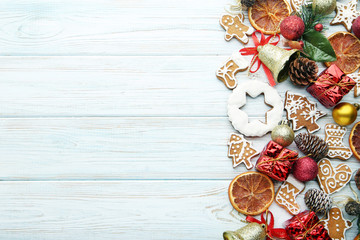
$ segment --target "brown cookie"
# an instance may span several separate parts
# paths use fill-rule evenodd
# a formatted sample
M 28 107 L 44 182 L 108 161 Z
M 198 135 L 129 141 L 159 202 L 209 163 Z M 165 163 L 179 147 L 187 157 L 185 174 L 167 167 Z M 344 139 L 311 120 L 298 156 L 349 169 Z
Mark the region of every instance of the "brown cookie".
M 345 146 L 343 143 L 343 139 L 347 129 L 336 124 L 326 124 L 325 127 L 325 140 L 329 147 L 329 151 L 327 155 L 328 157 L 333 158 L 338 158 L 343 160 L 347 160 L 348 159 L 352 156 L 352 152 L 350 148 Z
M 318 164 L 319 171 L 317 176 L 320 187 L 325 193 L 330 194 L 331 194 L 340 190 L 351 180 L 352 172 L 349 166 L 345 164 L 339 164 L 335 169 L 332 165 L 329 159 L 323 158 L 325 159 L 320 160 Z
M 293 130 L 296 131 L 304 127 L 308 130 L 309 133 L 313 133 L 319 130 L 320 126 L 315 122 L 320 118 L 327 114 L 318 110 L 317 109 L 317 104 L 309 100 L 306 96 L 299 94 L 292 93 L 288 91 L 286 93 L 285 105 L 285 109 L 287 112 L 287 118 L 292 121 L 293 125 Z
M 241 55 L 239 51 L 235 51 L 230 58 L 228 58 L 226 62 L 216 71 L 216 75 L 218 79 L 222 81 L 226 86 L 226 87 L 230 89 L 234 89 L 237 85 L 237 80 L 235 77 L 236 73 L 243 71 L 245 71 L 248 67 L 248 61 Z
M 246 35 L 251 35 L 254 31 L 255 30 L 251 27 L 247 26 L 243 24 L 244 16 L 245 15 L 241 14 L 235 16 L 227 15 L 223 15 L 220 20 L 220 24 L 225 30 L 226 31 L 225 38 L 226 41 L 229 41 L 234 37 L 240 41 L 245 44 L 248 43 L 249 39 Z
M 357 72 L 349 74 L 347 74 L 347 76 L 354 80 L 356 83 L 355 87 L 354 88 L 354 97 L 358 97 L 360 94 L 360 71 Z
M 290 174 L 286 181 L 280 186 L 276 194 L 275 198 L 275 202 L 280 206 L 286 209 L 290 214 L 295 215 L 299 214 L 300 212 L 300 207 L 295 198 L 305 187 L 305 184 L 299 181 L 291 174 Z
M 253 147 L 251 143 L 252 142 L 247 141 L 242 135 L 240 135 L 233 133 L 230 138 L 228 150 L 228 157 L 231 157 L 233 162 L 233 166 L 234 168 L 241 164 L 242 163 L 244 163 L 247 169 L 252 169 L 253 165 L 250 160 L 253 157 L 259 154 Z
M 337 207 L 332 207 L 328 214 L 328 218 L 323 221 L 324 222 L 324 226 L 328 231 L 329 236 L 334 240 L 345 240 L 345 231 L 350 228 L 352 226 L 351 222 L 344 219 L 341 210 Z

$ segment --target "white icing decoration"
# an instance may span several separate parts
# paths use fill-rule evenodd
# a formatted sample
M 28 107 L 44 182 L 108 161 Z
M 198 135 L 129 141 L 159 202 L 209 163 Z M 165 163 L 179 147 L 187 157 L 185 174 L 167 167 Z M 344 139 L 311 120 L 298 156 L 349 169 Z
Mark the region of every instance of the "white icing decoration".
M 294 178 L 292 174 L 290 174 L 286 181 L 281 185 L 276 195 L 275 200 L 280 206 L 287 208 L 290 213 L 294 215 L 300 213 L 300 208 L 295 199 L 298 194 L 305 188 L 305 184 L 301 182 Z M 293 187 L 295 187 L 290 189 L 290 183 Z
M 276 89 L 267 84 L 263 82 L 252 80 L 253 81 L 248 81 L 238 85 L 233 91 L 228 100 L 228 113 L 229 119 L 236 130 L 243 134 L 247 136 L 262 136 L 273 129 L 278 123 L 282 118 L 283 107 L 283 103 Z M 249 122 L 247 113 L 239 109 L 246 104 L 246 95 L 248 94 L 254 98 L 258 96 L 263 93 L 264 95 L 264 99 L 265 103 L 270 105 L 274 107 L 265 114 L 266 118 L 266 123 L 264 123 L 259 120 L 254 120 Z
M 344 25 L 348 31 L 350 31 L 352 26 L 353 21 L 359 16 L 360 16 L 360 12 L 358 11 L 357 10 L 357 0 L 350 0 L 348 4 L 344 4 L 339 2 L 336 3 L 337 7 L 336 15 L 332 21 L 331 24 L 338 24 L 340 23 Z
M 348 223 L 343 217 L 341 210 L 337 207 L 334 207 L 330 209 L 330 210 L 328 218 L 323 221 L 324 222 L 324 226 L 328 231 L 330 237 L 334 240 L 346 240 L 345 235 L 345 231 L 350 228 L 351 228 L 351 224 Z M 335 223 L 335 225 L 336 229 L 331 229 L 330 225 Z M 336 235 L 334 235 L 333 230 L 337 231 L 336 232 Z M 340 235 L 337 233 L 341 232 L 341 234 Z
M 343 143 L 343 139 L 347 129 L 336 124 L 326 124 L 325 127 L 325 140 L 328 144 L 329 148 L 328 157 L 333 158 L 339 158 L 344 160 L 348 159 L 352 156 L 352 152 L 350 148 L 345 146 Z
M 252 169 L 253 165 L 250 161 L 251 158 L 259 154 L 255 149 L 253 149 L 251 142 L 247 141 L 242 135 L 232 134 L 233 137 L 235 135 L 239 137 L 237 138 L 230 137 L 230 142 L 227 144 L 229 145 L 228 152 L 228 156 L 232 158 L 233 162 L 233 166 L 234 168 L 241 164 L 242 163 L 244 163 L 247 169 Z M 238 149 L 234 149 L 234 145 L 236 145 Z M 249 150 L 249 149 L 253 151 L 249 152 L 251 153 L 245 152 Z M 234 141 L 233 139 L 239 139 L 238 141 Z M 231 149 L 233 149 L 233 153 L 232 154 Z
M 254 28 L 243 24 L 244 17 L 243 13 L 239 15 L 234 16 L 228 15 L 223 15 L 220 19 L 220 24 L 225 30 L 226 31 L 225 36 L 225 41 L 229 41 L 234 37 L 245 44 L 248 43 L 249 39 L 247 35 L 251 35 L 254 31 Z M 235 30 L 232 26 L 233 24 L 237 31 L 232 31 Z M 231 33 L 228 31 L 231 26 Z
M 360 69 L 359 71 L 354 73 L 348 74 L 346 75 L 355 81 L 356 83 L 355 87 L 354 88 L 354 97 L 358 97 L 360 94 Z

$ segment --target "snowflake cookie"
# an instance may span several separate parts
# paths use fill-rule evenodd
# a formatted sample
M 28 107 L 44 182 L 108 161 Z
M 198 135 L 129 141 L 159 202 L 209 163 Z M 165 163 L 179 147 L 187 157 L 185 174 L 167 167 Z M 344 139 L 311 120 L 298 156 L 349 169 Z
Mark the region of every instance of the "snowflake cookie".
M 332 25 L 339 24 L 343 24 L 347 30 L 347 31 L 351 31 L 352 24 L 355 19 L 359 16 L 360 16 L 360 12 L 358 11 L 357 10 L 357 1 L 359 0 L 349 0 L 351 1 L 347 4 L 343 4 L 338 2 L 335 4 L 337 5 L 336 10 L 336 15 L 335 17 L 330 24 Z
M 326 113 L 322 112 L 317 109 L 317 104 L 309 100 L 306 96 L 299 94 L 292 93 L 287 90 L 285 100 L 285 109 L 287 112 L 287 118 L 292 121 L 293 125 L 293 130 L 296 131 L 304 127 L 308 130 L 309 133 L 313 133 L 319 130 L 320 126 L 315 122 L 320 118 L 326 115 Z
M 275 88 L 266 83 L 254 80 L 251 80 L 246 82 L 239 84 L 233 91 L 228 100 L 228 113 L 229 119 L 235 129 L 246 136 L 262 136 L 271 131 L 274 127 L 278 125 L 282 118 L 283 107 L 283 103 L 280 96 Z M 262 94 L 264 95 L 265 104 L 269 105 L 273 108 L 265 113 L 265 122 L 258 120 L 249 121 L 247 113 L 239 109 L 246 104 L 246 97 L 247 93 L 250 97 L 254 98 Z
M 233 166 L 234 168 L 241 164 L 242 163 L 244 163 L 247 169 L 252 169 L 253 165 L 250 161 L 251 158 L 259 154 L 259 152 L 254 149 L 251 143 L 252 142 L 247 141 L 242 135 L 240 135 L 233 133 L 230 138 L 228 151 L 228 157 L 232 157 Z

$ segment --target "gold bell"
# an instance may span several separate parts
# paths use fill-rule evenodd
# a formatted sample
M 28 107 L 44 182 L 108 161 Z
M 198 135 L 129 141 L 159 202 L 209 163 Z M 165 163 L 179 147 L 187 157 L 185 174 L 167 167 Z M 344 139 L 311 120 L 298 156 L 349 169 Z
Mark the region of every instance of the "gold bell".
M 266 236 L 266 228 L 265 224 L 258 224 L 260 223 L 253 222 L 241 228 L 236 231 L 227 231 L 223 233 L 223 236 L 224 240 L 264 240 Z
M 290 50 L 286 50 L 271 44 L 265 44 L 265 45 L 257 47 L 258 55 L 259 59 L 272 71 L 273 75 L 274 78 L 276 82 L 281 82 L 287 79 L 288 75 L 288 71 L 290 63 L 297 57 L 297 54 L 298 50 L 294 49 Z

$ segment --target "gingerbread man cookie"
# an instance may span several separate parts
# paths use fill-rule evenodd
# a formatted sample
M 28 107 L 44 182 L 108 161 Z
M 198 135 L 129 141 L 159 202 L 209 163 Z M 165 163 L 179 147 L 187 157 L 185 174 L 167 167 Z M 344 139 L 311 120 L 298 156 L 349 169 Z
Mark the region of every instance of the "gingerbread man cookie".
M 225 30 L 226 31 L 225 36 L 225 41 L 229 41 L 234 37 L 240 41 L 245 44 L 248 43 L 249 39 L 248 39 L 247 35 L 251 35 L 254 31 L 255 30 L 251 27 L 247 26 L 243 24 L 244 18 L 244 14 L 240 14 L 235 16 L 228 15 L 224 15 L 221 17 L 220 24 Z
M 241 55 L 239 51 L 235 51 L 232 55 L 216 72 L 216 74 L 217 78 L 223 82 L 226 86 L 226 87 L 230 89 L 234 89 L 237 85 L 237 80 L 235 77 L 236 73 L 246 70 L 248 67 L 248 61 Z
M 349 4 L 345 4 L 338 2 L 336 3 L 337 7 L 336 8 L 336 15 L 334 19 L 332 20 L 331 25 L 340 24 L 344 25 L 346 29 L 350 32 L 351 30 L 352 24 L 355 19 L 359 16 L 360 16 L 360 12 L 358 11 L 357 10 L 357 1 L 359 0 L 350 0 Z
M 318 168 L 319 170 L 317 178 L 321 189 L 326 193 L 329 194 L 339 191 L 351 180 L 352 172 L 349 166 L 345 164 L 339 164 L 335 169 L 332 165 L 329 159 L 323 158 L 325 159 L 320 160 L 318 164 Z
M 259 152 L 254 149 L 251 143 L 252 142 L 247 141 L 242 135 L 240 135 L 233 133 L 230 138 L 228 151 L 228 157 L 232 157 L 233 166 L 234 168 L 241 164 L 242 163 L 244 163 L 247 169 L 252 169 L 253 165 L 250 161 L 251 158 L 259 154 Z
M 228 113 L 229 119 L 236 130 L 243 134 L 247 136 L 262 136 L 273 129 L 282 119 L 283 105 L 281 98 L 276 89 L 272 87 L 266 83 L 254 80 L 249 80 L 251 81 L 244 82 L 238 85 L 233 91 L 228 100 Z M 246 104 L 246 96 L 248 95 L 254 98 L 262 94 L 264 95 L 264 100 L 266 104 L 272 107 L 265 115 L 265 122 L 258 120 L 249 121 L 247 113 L 239 109 Z
M 275 202 L 279 205 L 287 210 L 290 214 L 295 215 L 299 214 L 300 212 L 300 207 L 295 198 L 305 187 L 304 183 L 299 181 L 291 174 L 290 174 L 285 182 L 281 185 L 276 194 L 275 198 Z
M 329 147 L 328 157 L 333 158 L 338 158 L 343 160 L 347 160 L 348 159 L 352 156 L 352 152 L 350 148 L 345 146 L 343 143 L 343 138 L 346 132 L 346 128 L 340 126 L 336 124 L 326 124 L 325 127 L 325 140 L 327 143 Z
M 293 130 L 296 131 L 304 127 L 308 130 L 309 133 L 313 133 L 319 130 L 320 126 L 315 122 L 320 118 L 327 114 L 317 109 L 317 104 L 309 100 L 306 96 L 299 94 L 292 93 L 288 91 L 286 93 L 285 108 L 287 112 L 287 118 L 292 121 L 293 125 Z
M 354 88 L 354 97 L 358 97 L 360 94 L 360 71 L 357 72 L 349 74 L 347 74 L 347 76 L 354 80 L 356 83 L 355 87 Z
M 324 222 L 324 226 L 328 231 L 329 236 L 334 240 L 346 240 L 345 235 L 345 231 L 350 228 L 352 226 L 351 222 L 344 219 L 341 210 L 337 207 L 333 207 L 329 212 L 328 218 L 323 221 Z

